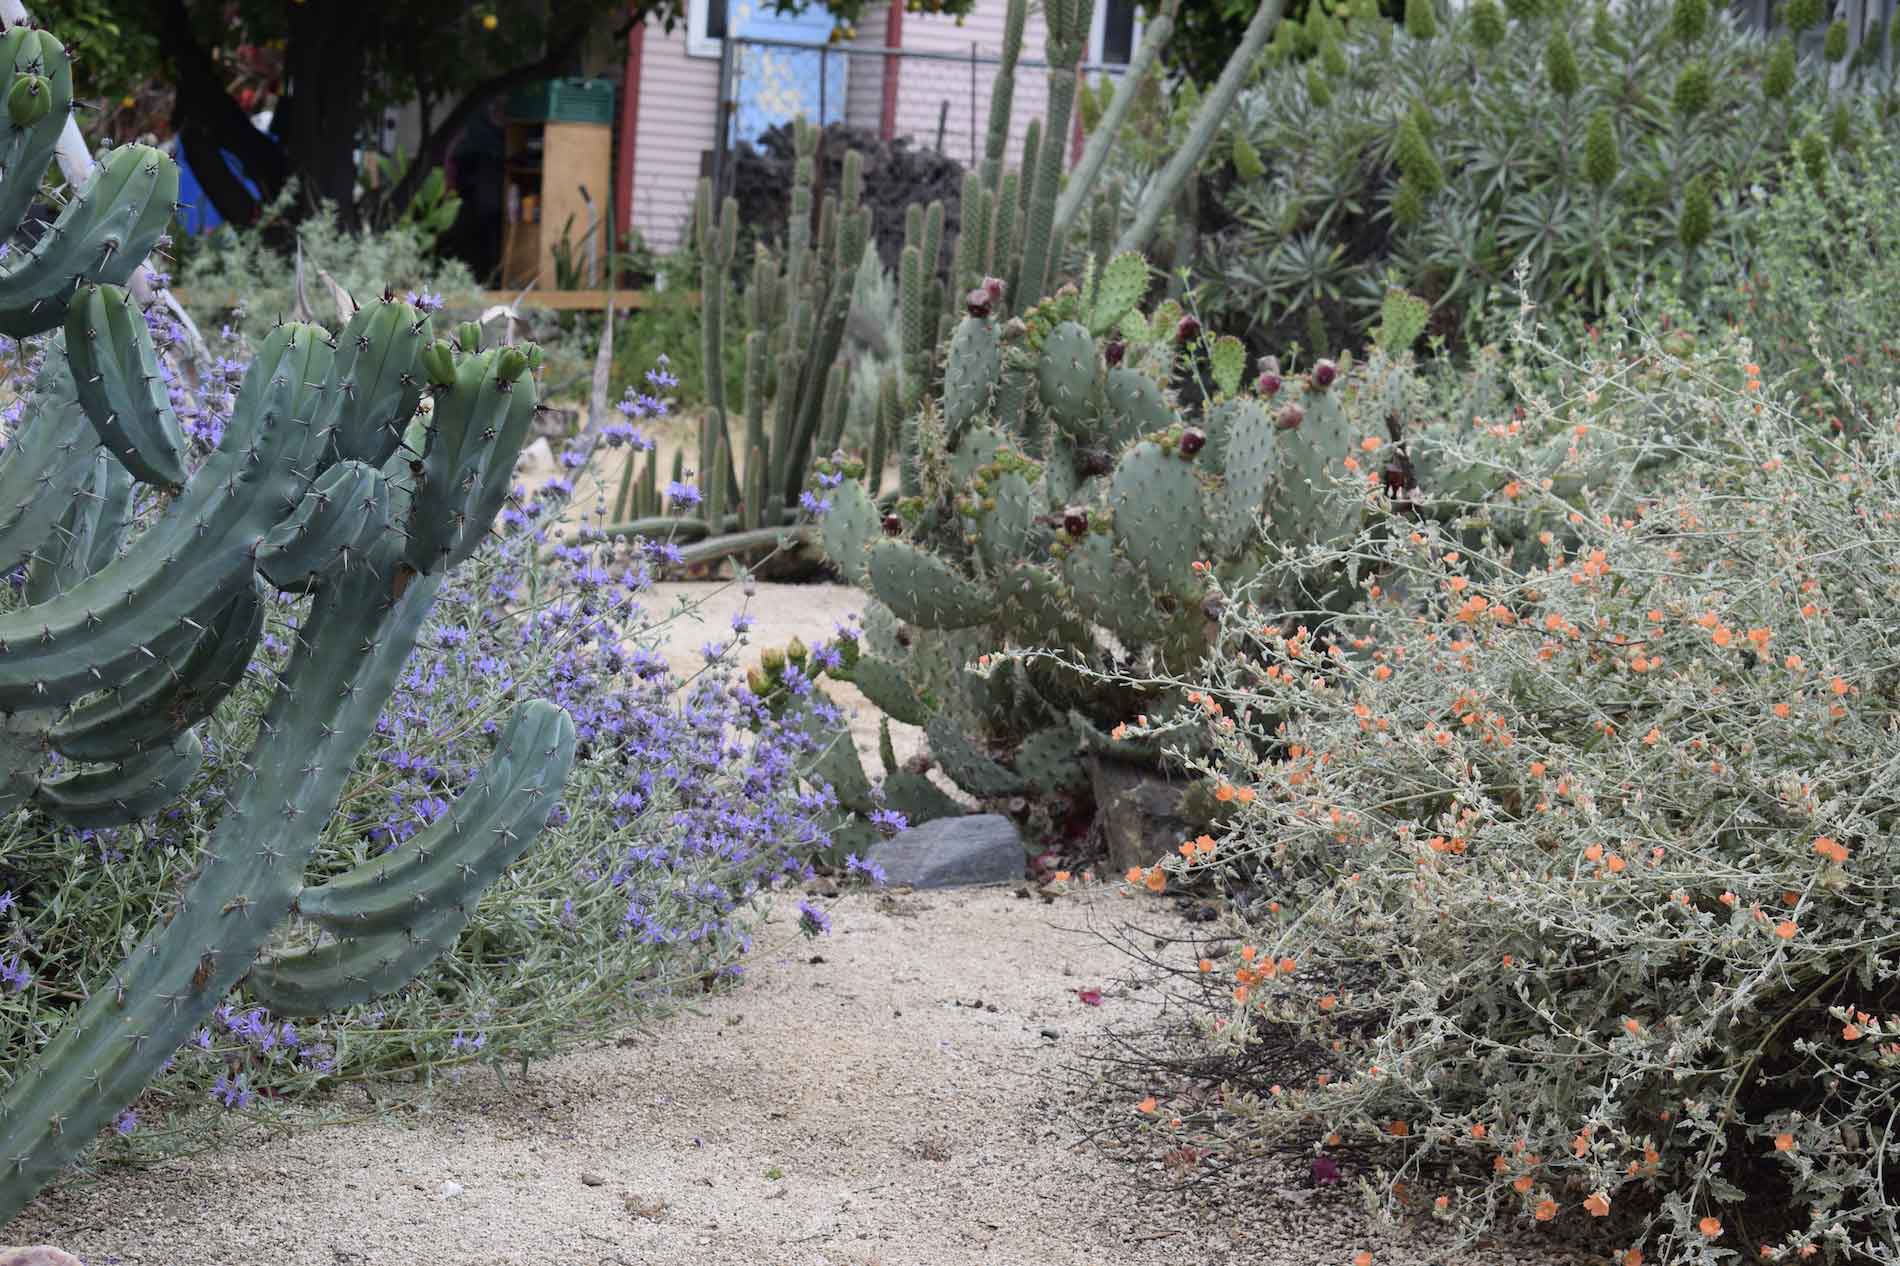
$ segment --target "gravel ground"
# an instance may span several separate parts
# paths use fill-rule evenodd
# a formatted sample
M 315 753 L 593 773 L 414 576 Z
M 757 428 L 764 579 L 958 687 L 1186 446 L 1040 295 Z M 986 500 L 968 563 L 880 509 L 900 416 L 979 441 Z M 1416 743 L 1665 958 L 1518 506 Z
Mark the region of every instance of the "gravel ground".
M 432 1107 L 67 1185 L 42 1199 L 9 1228 L 9 1241 L 58 1243 L 98 1264 L 329 1266 L 421 1262 L 450 1266 L 537 1262 L 738 1266 L 1160 1266 L 1186 1262 L 1345 1266 L 1363 1248 L 1385 1266 L 1433 1259 L 1422 1231 L 1368 1231 L 1343 1191 L 1312 1192 L 1292 1164 L 1280 1184 L 1239 1191 L 1229 1209 L 1156 1189 L 1151 1170 L 1106 1156 L 1079 1140 L 1089 1120 L 1113 1110 L 1076 1070 L 1104 1026 L 1138 1023 L 1158 1004 L 1158 990 L 1129 979 L 1130 960 L 1090 931 L 1137 912 L 1145 923 L 1165 917 L 1156 903 L 1098 890 L 1044 905 L 996 888 L 937 894 L 847 895 L 836 904 L 833 934 L 812 943 L 794 937 L 782 912 L 742 986 L 644 1031 L 540 1065 L 504 1086 L 484 1070 L 441 1092 Z M 1549 1263 L 1554 1257 L 1533 1247 L 1484 1254 L 1489 1263 Z M 1083 1005 L 1081 988 L 1101 990 L 1101 1006 Z

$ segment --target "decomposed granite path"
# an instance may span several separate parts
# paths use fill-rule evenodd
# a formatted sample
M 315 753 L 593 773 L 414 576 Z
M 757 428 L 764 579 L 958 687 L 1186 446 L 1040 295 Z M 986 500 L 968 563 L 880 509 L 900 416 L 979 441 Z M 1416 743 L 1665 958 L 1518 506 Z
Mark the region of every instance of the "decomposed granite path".
M 791 901 L 782 900 L 740 987 L 615 1041 L 546 1062 L 503 1085 L 485 1069 L 441 1090 L 428 1110 L 300 1133 L 62 1186 L 5 1229 L 3 1243 L 59 1243 L 89 1262 L 209 1266 L 486 1266 L 517 1263 L 718 1266 L 1173 1266 L 1178 1263 L 1346 1266 L 1364 1248 L 1385 1266 L 1431 1259 L 1422 1230 L 1368 1230 L 1344 1185 L 1317 1194 L 1290 1161 L 1283 1180 L 1228 1193 L 1228 1204 L 1168 1193 L 1153 1174 L 1079 1142 L 1089 1122 L 1114 1109 L 1088 1090 L 1085 1055 L 1103 1027 L 1137 1025 L 1159 1005 L 1159 990 L 1132 977 L 1130 960 L 1093 933 L 1135 914 L 1145 926 L 1167 919 L 1160 903 L 1097 889 L 1044 905 L 1006 887 L 911 894 L 849 893 L 834 905 L 834 932 L 814 942 L 793 935 Z M 1485 1254 L 1487 1262 L 1548 1264 L 1555 1259 L 1535 1243 Z M 1083 1005 L 1082 988 L 1102 991 L 1101 1006 Z

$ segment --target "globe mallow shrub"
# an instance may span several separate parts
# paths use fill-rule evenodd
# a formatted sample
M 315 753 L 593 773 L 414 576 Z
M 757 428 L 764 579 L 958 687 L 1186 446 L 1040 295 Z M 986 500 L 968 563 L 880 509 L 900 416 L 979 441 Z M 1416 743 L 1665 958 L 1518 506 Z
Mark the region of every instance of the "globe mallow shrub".
M 1203 766 L 1226 825 L 1130 878 L 1152 890 L 1246 874 L 1250 898 L 1222 937 L 1236 952 L 1183 963 L 1220 1002 L 1201 1033 L 1197 1076 L 1162 1075 L 1138 1094 L 1135 1117 L 1212 1164 L 1264 1145 L 1309 1144 L 1332 1173 L 1354 1172 L 1381 1207 L 1438 1218 L 1464 1237 L 1576 1234 L 1620 1264 L 1890 1258 L 1896 1247 L 1890 1169 L 1900 1111 L 1900 924 L 1895 902 L 1900 753 L 1900 436 L 1891 413 L 1854 443 L 1770 396 L 1745 342 L 1680 361 L 1652 342 L 1625 356 L 1562 365 L 1572 391 L 1446 431 L 1445 447 L 1507 478 L 1493 493 L 1437 519 L 1354 480 L 1339 493 L 1369 501 L 1377 525 L 1332 560 L 1358 569 L 1361 601 L 1328 624 L 1255 605 L 1245 587 L 1223 595 L 1222 640 L 1197 686 L 1215 756 Z M 1305 1072 L 1268 1087 L 1247 1075 L 1266 1049 Z M 1530 549 L 1496 540 L 1527 509 L 1543 512 Z M 1564 451 L 1515 444 L 1516 426 L 1571 434 Z M 1583 486 L 1565 479 L 1607 453 L 1618 457 Z

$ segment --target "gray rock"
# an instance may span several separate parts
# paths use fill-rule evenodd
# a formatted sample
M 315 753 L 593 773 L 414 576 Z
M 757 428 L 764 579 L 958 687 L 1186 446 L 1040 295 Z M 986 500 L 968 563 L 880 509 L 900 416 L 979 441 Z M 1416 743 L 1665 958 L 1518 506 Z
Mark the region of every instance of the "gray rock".
M 871 851 L 871 858 L 883 866 L 890 884 L 911 886 L 919 889 L 1018 882 L 1024 875 L 1026 853 L 1016 826 L 1006 817 L 992 814 L 940 818 L 903 831 Z
M 1097 842 L 1107 856 L 1110 876 L 1119 876 L 1131 868 L 1151 866 L 1169 854 L 1183 841 L 1199 833 L 1180 812 L 1185 785 L 1172 784 L 1149 768 L 1100 757 L 1088 760 L 1097 812 L 1093 826 Z

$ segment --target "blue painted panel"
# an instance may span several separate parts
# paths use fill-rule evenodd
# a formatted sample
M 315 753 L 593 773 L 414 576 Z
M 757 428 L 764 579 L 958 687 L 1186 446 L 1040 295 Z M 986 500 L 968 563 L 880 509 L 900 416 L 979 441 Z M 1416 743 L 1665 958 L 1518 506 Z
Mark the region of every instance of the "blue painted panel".
M 832 29 L 833 21 L 825 7 L 817 6 L 800 15 L 782 15 L 760 10 L 754 0 L 742 0 L 730 8 L 732 30 L 739 36 L 787 41 L 809 46 L 804 48 L 761 47 L 735 42 L 733 52 L 734 140 L 751 143 L 769 129 L 801 116 L 817 124 L 843 120 L 848 56 L 824 51 Z

